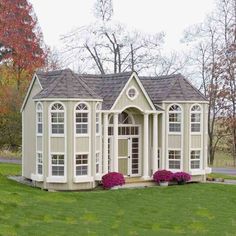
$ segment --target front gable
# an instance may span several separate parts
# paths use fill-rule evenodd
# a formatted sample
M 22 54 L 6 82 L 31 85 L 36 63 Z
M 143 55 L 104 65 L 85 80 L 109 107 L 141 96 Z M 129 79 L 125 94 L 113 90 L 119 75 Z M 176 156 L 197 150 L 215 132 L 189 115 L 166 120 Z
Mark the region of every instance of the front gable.
M 128 107 L 135 107 L 143 111 L 151 110 L 155 110 L 155 108 L 143 86 L 139 79 L 135 73 L 133 73 L 114 103 L 111 109 L 116 110 L 123 110 Z M 133 98 L 129 96 L 129 91 L 130 89 L 134 89 L 131 91 L 135 91 L 135 94 Z

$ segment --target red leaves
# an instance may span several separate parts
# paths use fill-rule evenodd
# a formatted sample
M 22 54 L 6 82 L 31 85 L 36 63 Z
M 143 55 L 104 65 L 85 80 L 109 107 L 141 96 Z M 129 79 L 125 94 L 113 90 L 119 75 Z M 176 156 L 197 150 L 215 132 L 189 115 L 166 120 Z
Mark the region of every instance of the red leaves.
M 10 49 L 10 52 L 4 55 L 4 59 L 10 60 L 17 69 L 23 70 L 33 71 L 38 68 L 45 64 L 45 54 L 42 48 L 42 35 L 37 26 L 37 19 L 34 15 L 32 7 L 27 0 L 1 0 L 0 7 L 0 41 L 4 46 L 6 48 Z

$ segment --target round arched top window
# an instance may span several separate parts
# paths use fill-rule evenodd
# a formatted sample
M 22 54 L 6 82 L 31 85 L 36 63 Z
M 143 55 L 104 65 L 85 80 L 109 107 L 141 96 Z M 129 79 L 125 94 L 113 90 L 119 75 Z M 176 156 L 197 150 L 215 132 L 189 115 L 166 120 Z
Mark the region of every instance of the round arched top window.
M 135 87 L 130 87 L 127 92 L 127 97 L 128 95 L 129 99 L 133 100 L 138 96 L 138 92 Z

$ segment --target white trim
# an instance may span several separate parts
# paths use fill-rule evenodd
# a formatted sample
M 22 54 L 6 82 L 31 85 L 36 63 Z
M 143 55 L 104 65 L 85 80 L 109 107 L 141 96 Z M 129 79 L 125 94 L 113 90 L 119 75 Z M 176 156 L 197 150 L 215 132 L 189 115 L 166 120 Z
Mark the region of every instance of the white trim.
M 126 94 L 128 98 L 132 101 L 136 99 L 138 97 L 139 93 L 135 87 L 134 86 L 130 86 L 126 91 Z M 129 92 L 132 88 L 135 92 L 135 93 L 134 97 L 130 97 Z
M 48 177 L 46 178 L 46 182 L 59 183 L 63 183 L 67 182 L 67 112 L 65 104 L 59 101 L 53 101 L 48 107 L 48 128 L 49 132 L 48 133 Z M 56 136 L 52 135 L 51 130 L 51 108 L 53 104 L 58 103 L 59 103 L 63 106 L 64 110 L 64 135 L 62 136 Z M 52 176 L 51 167 L 51 155 L 54 155 L 52 154 L 59 155 L 64 155 L 64 175 L 63 177 L 61 176 Z M 64 152 L 51 152 L 51 139 L 54 137 L 63 137 L 64 139 Z
M 30 85 L 28 89 L 25 97 L 21 107 L 20 112 L 23 112 L 25 106 L 31 91 L 34 83 L 37 78 L 37 80 L 41 89 L 43 89 L 39 79 L 36 73 L 35 73 L 32 78 Z
M 89 137 L 91 136 L 90 132 L 91 128 L 91 109 L 90 105 L 86 102 L 81 101 L 81 102 L 76 103 L 74 106 L 73 112 L 74 114 L 73 113 L 74 120 L 73 118 L 74 127 L 74 131 L 75 137 Z M 76 130 L 76 113 L 87 113 L 88 115 L 87 129 L 87 133 L 80 133 L 82 134 L 78 133 L 77 135 Z M 84 110 L 78 110 L 77 112 L 76 107 L 80 104 L 85 104 L 87 106 L 88 110 L 82 111 Z
M 183 125 L 184 113 L 183 106 L 179 104 L 175 103 L 168 105 L 167 108 L 167 134 L 172 135 L 183 135 Z M 181 128 L 179 132 L 169 131 L 169 127 L 170 121 L 169 123 L 169 116 L 170 112 L 172 114 L 181 114 L 181 122 L 170 122 L 172 123 L 180 123 L 181 127 L 179 128 Z M 170 107 L 174 105 L 179 106 L 181 110 L 182 111 L 169 111 Z
M 207 171 L 198 169 L 194 170 L 191 170 L 190 168 L 190 175 L 194 176 L 199 175 L 203 175 L 207 173 L 205 172 Z
M 74 183 L 78 183 L 93 182 L 94 181 L 94 177 L 90 176 L 75 176 L 74 175 L 73 180 Z
M 118 97 L 117 97 L 110 110 L 113 110 L 119 100 L 126 90 L 130 82 L 134 77 L 139 86 L 141 90 L 145 96 L 151 108 L 155 111 L 156 111 L 155 107 L 151 101 L 151 100 L 145 89 L 139 79 L 136 73 L 134 72 L 133 72 L 123 88 Z
M 180 148 L 173 148 L 169 147 L 167 150 L 167 160 L 168 166 L 167 164 L 167 169 L 173 172 L 183 171 L 183 151 L 182 147 Z M 180 169 L 171 169 L 169 166 L 169 155 L 169 151 L 180 151 Z M 179 160 L 177 159 L 170 159 L 171 160 Z
M 102 99 L 92 99 L 76 98 L 62 98 L 58 97 L 56 98 L 43 98 L 37 99 L 39 98 L 32 99 L 35 101 L 52 101 L 59 100 L 64 102 L 65 101 L 79 101 L 84 102 L 88 101 L 86 102 L 93 101 L 101 102 L 104 100 Z
M 189 153 L 189 158 L 188 156 L 189 160 L 189 168 L 190 172 L 193 171 L 198 170 L 196 171 L 200 170 L 203 170 L 202 165 L 203 167 L 202 162 L 202 148 L 191 148 L 190 146 Z M 200 164 L 199 162 L 199 168 L 193 169 L 191 167 L 191 160 L 192 162 L 191 156 L 191 152 L 194 151 L 200 151 L 200 155 L 199 160 Z
M 91 160 L 90 155 L 91 157 L 90 152 L 75 152 L 74 155 L 73 161 L 74 165 L 73 172 L 74 172 L 73 177 L 73 181 L 76 180 L 74 181 L 80 182 L 79 180 L 81 179 L 81 180 L 85 179 L 94 178 L 91 175 L 91 163 L 90 158 Z M 87 155 L 87 175 L 76 175 L 76 155 Z M 86 182 L 87 181 L 82 181 L 82 182 Z
M 36 110 L 35 108 L 36 112 L 36 123 L 35 121 L 36 125 L 36 136 L 43 136 L 43 125 L 44 127 L 43 121 L 43 104 L 41 102 L 37 102 L 36 105 Z M 42 123 L 42 133 L 38 133 L 38 123 L 39 125 L 38 120 L 38 113 L 42 113 L 42 120 L 41 125 Z M 40 105 L 41 105 L 42 109 L 42 110 L 38 110 L 37 106 Z
M 189 113 L 190 119 L 190 126 L 189 124 L 190 134 L 193 135 L 201 135 L 202 133 L 202 128 L 203 124 L 202 123 L 203 109 L 201 105 L 199 104 L 195 104 L 197 103 L 193 104 L 190 107 Z M 191 124 L 192 126 L 191 115 L 193 114 L 200 114 L 200 122 L 193 122 L 193 124 L 196 123 L 200 123 L 200 131 L 198 132 L 192 132 Z M 199 106 L 200 110 L 201 111 L 197 111 L 193 112 L 192 110 L 193 106 Z

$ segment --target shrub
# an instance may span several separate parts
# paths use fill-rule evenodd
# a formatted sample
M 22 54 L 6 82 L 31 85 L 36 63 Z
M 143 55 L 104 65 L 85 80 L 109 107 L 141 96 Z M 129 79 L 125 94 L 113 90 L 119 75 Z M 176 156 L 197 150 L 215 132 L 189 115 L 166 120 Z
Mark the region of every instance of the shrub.
M 105 174 L 102 178 L 102 184 L 105 189 L 109 189 L 115 186 L 117 186 L 125 184 L 125 180 L 123 174 L 116 172 L 111 172 L 107 174 Z
M 191 180 L 191 175 L 187 174 L 189 173 L 183 172 L 177 172 L 173 174 L 173 180 L 178 182 L 178 184 L 182 184 L 190 180 Z
M 158 183 L 163 182 L 168 182 L 172 180 L 173 174 L 171 171 L 163 170 L 159 170 L 155 172 L 153 176 L 154 181 Z

